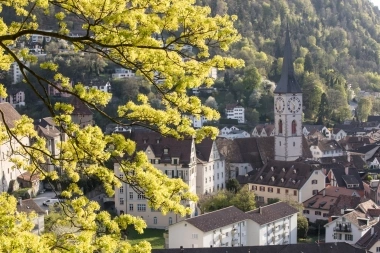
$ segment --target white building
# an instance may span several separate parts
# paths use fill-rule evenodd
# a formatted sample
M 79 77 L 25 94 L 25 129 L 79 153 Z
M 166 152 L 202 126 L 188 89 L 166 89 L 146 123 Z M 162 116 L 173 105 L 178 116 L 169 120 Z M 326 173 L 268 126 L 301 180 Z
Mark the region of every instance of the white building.
M 259 124 L 253 129 L 252 133 L 252 137 L 265 137 L 274 136 L 275 134 L 275 126 L 271 124 L 267 124 L 263 125 L 264 124 Z
M 0 101 L 1 103 L 6 102 L 10 103 L 13 107 L 25 106 L 25 92 L 20 90 L 16 90 L 14 91 L 8 90 L 8 95 L 6 98 L 0 97 Z
M 124 78 L 135 77 L 135 73 L 132 70 L 123 68 L 115 68 L 115 73 L 112 74 L 112 79 L 119 79 Z
M 326 139 L 320 140 L 316 139 L 311 143 L 310 148 L 310 150 L 315 160 L 322 158 L 329 157 L 334 157 L 343 156 L 344 154 L 344 150 L 342 146 L 335 140 L 330 140 Z
M 9 140 L 0 144 L 0 192 L 7 192 L 11 182 L 16 180 L 18 176 L 19 176 L 25 172 L 24 168 L 12 169 L 16 165 L 9 160 L 13 157 L 18 157 L 13 153 L 21 146 L 11 137 L 9 142 Z M 21 115 L 8 103 L 0 103 L 0 110 L 4 114 L 4 118 L 7 125 L 12 129 L 15 125 L 15 121 L 21 119 Z M 19 140 L 25 145 L 29 145 L 29 138 L 24 137 Z M 0 122 L 3 123 L 3 122 L 0 118 Z
M 148 158 L 155 167 L 170 178 L 181 178 L 185 183 L 189 185 L 189 191 L 196 194 L 196 174 L 197 174 L 195 145 L 194 139 L 177 140 L 173 138 L 163 137 L 159 134 L 155 132 L 143 130 L 133 130 L 132 133 L 125 133 L 129 138 L 136 142 L 136 151 L 144 151 Z M 144 195 L 135 191 L 130 185 L 123 183 L 121 187 L 115 190 L 115 206 L 118 214 L 130 214 L 134 216 L 142 217 L 150 228 L 158 228 L 162 229 L 185 218 L 173 213 L 169 213 L 164 216 L 160 211 L 154 210 L 149 207 Z M 119 175 L 122 179 L 124 176 L 119 163 L 114 163 L 114 169 L 115 175 Z M 192 211 L 191 217 L 195 215 L 196 204 L 192 202 L 184 202 L 183 204 L 189 207 Z
M 238 120 L 238 123 L 245 123 L 245 108 L 238 104 L 228 104 L 225 110 L 227 120 L 228 119 L 234 119 Z
M 20 68 L 17 62 L 13 62 L 10 67 L 9 71 L 8 72 L 11 78 L 11 83 L 14 84 L 18 83 L 22 81 L 24 77 L 21 72 Z M 25 65 L 28 66 L 29 66 L 29 64 L 28 62 L 24 62 Z
M 373 210 L 378 208 L 372 200 L 368 200 L 367 202 L 364 202 L 358 205 L 358 207 L 354 209 L 341 209 L 341 216 L 332 217 L 333 220 L 325 225 L 326 234 L 325 235 L 325 242 L 346 242 L 350 244 L 354 244 L 376 224 L 377 224 L 379 220 L 379 216 L 373 217 L 370 214 L 372 209 Z
M 192 115 L 188 115 L 190 116 L 186 116 L 191 120 L 192 124 L 192 126 L 195 128 L 199 128 L 203 127 L 204 123 L 208 121 L 206 117 L 205 116 L 201 116 L 197 117 Z
M 335 128 L 332 130 L 331 139 L 333 139 L 337 141 L 339 141 L 343 139 L 347 136 L 347 133 L 342 129 Z
M 225 188 L 226 175 L 225 174 L 225 161 L 221 156 L 217 148 L 215 141 L 208 138 L 196 145 L 197 159 L 197 169 L 196 190 L 196 194 L 200 195 L 214 192 Z
M 282 202 L 278 202 L 246 213 L 232 206 L 185 220 L 169 226 L 169 248 L 191 248 L 214 247 L 227 247 L 272 245 L 293 244 L 297 243 L 297 214 L 298 210 Z
M 331 132 L 326 126 L 320 125 L 304 125 L 302 131 L 305 136 L 306 137 L 310 136 L 314 136 L 317 134 L 319 134 L 323 136 L 324 138 L 329 139 L 331 138 Z
M 101 91 L 106 92 L 111 92 L 111 86 L 110 82 L 106 82 L 105 84 L 98 84 L 92 85 L 92 84 L 89 86 L 85 86 L 85 87 L 87 90 L 91 88 L 94 88 Z

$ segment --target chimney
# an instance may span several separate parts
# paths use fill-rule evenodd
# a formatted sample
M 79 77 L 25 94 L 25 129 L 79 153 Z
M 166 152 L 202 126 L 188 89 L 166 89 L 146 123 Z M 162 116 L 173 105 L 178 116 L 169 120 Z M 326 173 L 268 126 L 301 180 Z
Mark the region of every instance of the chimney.
M 22 206 L 22 198 L 20 196 L 18 199 L 18 205 L 21 206 Z
M 348 175 L 349 169 L 348 165 L 346 168 L 345 166 L 345 175 Z

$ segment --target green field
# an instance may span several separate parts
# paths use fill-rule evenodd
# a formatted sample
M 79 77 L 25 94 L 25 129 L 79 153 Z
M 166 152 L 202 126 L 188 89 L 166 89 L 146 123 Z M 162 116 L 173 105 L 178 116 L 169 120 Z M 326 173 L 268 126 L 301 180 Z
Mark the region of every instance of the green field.
M 132 245 L 144 240 L 148 241 L 151 245 L 153 249 L 163 249 L 164 247 L 165 241 L 163 235 L 163 233 L 166 231 L 162 229 L 152 229 L 146 228 L 148 229 L 145 229 L 143 234 L 138 234 L 134 229 L 130 229 L 126 230 L 128 231 L 127 239 Z

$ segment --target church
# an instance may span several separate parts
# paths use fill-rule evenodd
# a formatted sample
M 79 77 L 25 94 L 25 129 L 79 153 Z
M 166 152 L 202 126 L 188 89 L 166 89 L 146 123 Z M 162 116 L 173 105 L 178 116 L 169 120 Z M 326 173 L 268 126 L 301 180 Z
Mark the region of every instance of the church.
M 219 149 L 229 162 L 231 172 L 229 176 L 237 178 L 240 184 L 244 185 L 248 184 L 250 189 L 254 191 L 258 204 L 265 204 L 270 203 L 275 199 L 285 200 L 292 199 L 301 203 L 313 196 L 325 188 L 325 175 L 319 163 L 312 160 L 312 156 L 306 140 L 302 132 L 302 115 L 303 111 L 302 98 L 302 91 L 296 79 L 293 66 L 291 43 L 288 28 L 286 32 L 283 63 L 281 77 L 274 91 L 274 116 L 275 132 L 274 137 L 268 137 L 236 139 L 233 141 L 219 139 L 217 142 Z

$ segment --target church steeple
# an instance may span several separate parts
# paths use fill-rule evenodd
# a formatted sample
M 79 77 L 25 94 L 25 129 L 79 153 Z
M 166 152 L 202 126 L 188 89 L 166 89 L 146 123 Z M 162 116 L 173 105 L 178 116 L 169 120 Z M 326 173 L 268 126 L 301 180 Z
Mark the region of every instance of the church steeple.
M 283 63 L 281 77 L 274 91 L 274 93 L 301 93 L 301 89 L 295 77 L 295 76 L 292 57 L 292 50 L 290 40 L 288 25 L 287 24 L 286 35 L 284 53 Z

